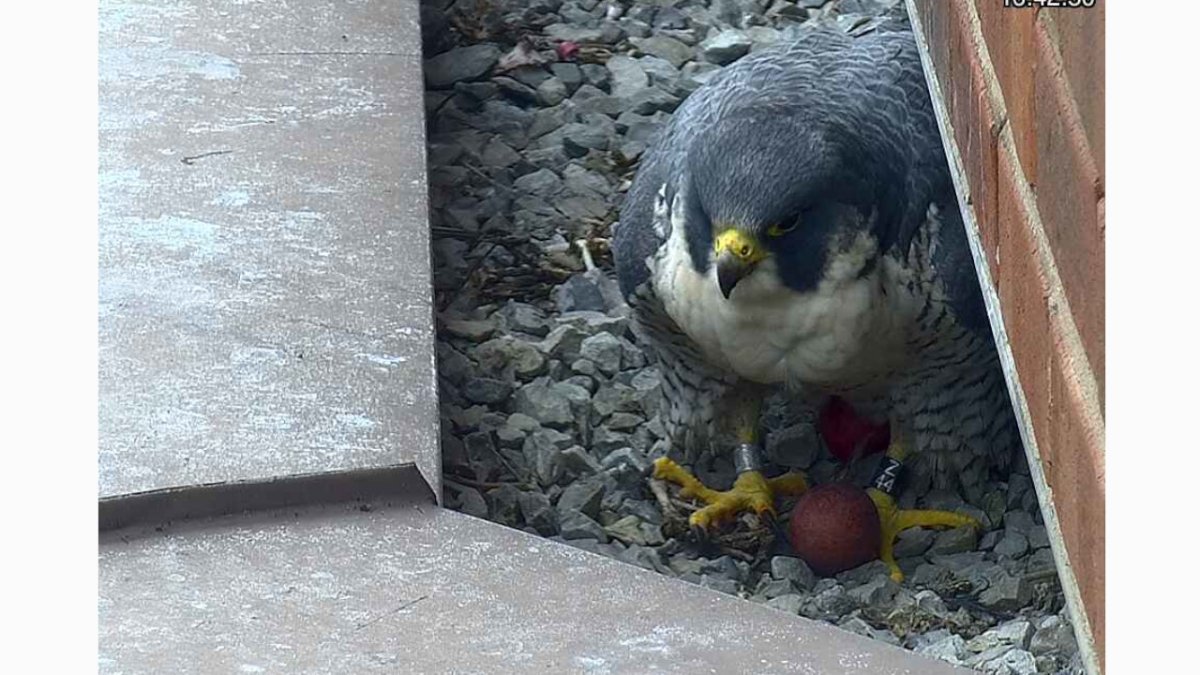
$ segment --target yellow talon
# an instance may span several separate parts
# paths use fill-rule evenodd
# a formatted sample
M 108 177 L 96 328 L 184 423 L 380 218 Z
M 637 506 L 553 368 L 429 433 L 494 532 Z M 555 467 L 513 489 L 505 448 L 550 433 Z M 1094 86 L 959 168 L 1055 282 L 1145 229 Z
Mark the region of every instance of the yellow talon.
M 972 517 L 950 511 L 928 510 L 898 510 L 894 497 L 876 488 L 870 488 L 866 491 L 874 503 L 879 514 L 881 527 L 880 559 L 888 566 L 891 578 L 898 583 L 904 580 L 904 576 L 895 560 L 893 553 L 894 541 L 900 532 L 911 527 L 960 527 L 966 524 L 981 530 L 981 524 Z
M 707 504 L 689 516 L 689 521 L 692 525 L 706 528 L 727 520 L 742 511 L 753 510 L 757 515 L 768 514 L 775 517 L 774 494 L 798 495 L 807 490 L 807 482 L 801 473 L 792 473 L 769 479 L 757 471 L 747 471 L 739 475 L 731 489 L 727 491 L 718 491 L 707 487 L 688 471 L 669 458 L 663 457 L 654 461 L 653 477 L 681 485 L 680 495 L 685 498 L 694 498 Z
M 880 558 L 889 568 L 890 577 L 898 583 L 904 580 L 904 576 L 895 560 L 893 552 L 895 538 L 904 530 L 913 527 L 946 527 L 951 528 L 969 525 L 980 531 L 982 525 L 975 518 L 954 512 L 937 510 L 898 510 L 895 499 L 888 493 L 872 486 L 866 491 L 874 503 L 880 518 L 881 534 Z M 887 457 L 900 461 L 904 460 L 908 454 L 904 444 L 895 440 L 897 435 L 893 433 L 893 440 L 886 453 Z
M 774 493 L 789 496 L 800 496 L 808 490 L 808 484 L 804 475 L 799 472 L 791 472 L 772 478 L 766 479 L 770 488 Z

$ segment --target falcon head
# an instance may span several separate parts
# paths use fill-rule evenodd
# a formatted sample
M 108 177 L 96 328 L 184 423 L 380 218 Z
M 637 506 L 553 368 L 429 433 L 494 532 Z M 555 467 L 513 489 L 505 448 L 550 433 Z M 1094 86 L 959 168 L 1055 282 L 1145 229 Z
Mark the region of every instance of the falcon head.
M 760 107 L 717 119 L 690 148 L 676 188 L 671 225 L 683 227 L 693 267 L 703 275 L 715 266 L 715 280 L 726 300 L 748 278 L 774 277 L 775 285 L 801 293 L 812 292 L 824 282 L 864 277 L 876 266 L 878 255 L 892 243 L 898 215 L 905 211 L 901 179 L 894 170 L 897 163 L 884 154 L 885 148 L 872 147 L 853 129 L 825 117 L 806 119 L 783 108 Z

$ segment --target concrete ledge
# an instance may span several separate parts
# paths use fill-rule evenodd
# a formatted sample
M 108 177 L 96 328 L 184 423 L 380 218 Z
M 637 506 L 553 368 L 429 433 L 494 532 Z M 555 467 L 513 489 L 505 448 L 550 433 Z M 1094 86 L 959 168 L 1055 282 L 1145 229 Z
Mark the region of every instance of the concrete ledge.
M 163 489 L 101 499 L 98 511 L 100 532 L 139 526 L 157 527 L 179 521 L 218 517 L 247 512 L 319 504 L 335 504 L 347 502 L 365 502 L 386 498 L 406 502 L 435 504 L 435 496 L 414 465 L 277 477 L 266 480 L 251 480 Z
M 417 2 L 255 3 L 172 0 L 150 3 L 104 0 L 99 5 L 99 369 L 99 492 L 102 497 L 181 486 L 414 463 L 440 496 L 440 466 L 426 195 L 420 39 Z
M 112 531 L 100 535 L 100 672 L 493 672 L 611 673 L 682 672 L 757 673 L 766 672 L 940 675 L 967 671 L 847 632 L 438 507 L 383 500 L 367 503 L 320 505 Z

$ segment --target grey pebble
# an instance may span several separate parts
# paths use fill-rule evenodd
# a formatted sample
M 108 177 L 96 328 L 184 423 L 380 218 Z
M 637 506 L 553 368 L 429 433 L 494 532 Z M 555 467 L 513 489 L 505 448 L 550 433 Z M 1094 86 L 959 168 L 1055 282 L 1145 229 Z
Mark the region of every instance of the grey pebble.
M 816 576 L 809 566 L 800 558 L 788 556 L 774 556 L 770 561 L 771 576 L 776 579 L 788 581 L 797 588 L 807 591 L 812 590 L 816 582 Z
M 466 399 L 474 404 L 499 404 L 499 402 L 506 401 L 512 393 L 512 385 L 501 380 L 494 380 L 490 377 L 473 377 L 462 384 L 460 391 Z
M 619 97 L 629 97 L 649 86 L 649 78 L 638 59 L 623 55 L 615 55 L 605 64 L 610 74 L 611 95 Z
M 917 649 L 916 652 L 957 665 L 962 664 L 965 660 L 968 654 L 965 640 L 957 634 L 950 634 Z
M 424 62 L 424 74 L 427 84 L 436 89 L 448 87 L 460 81 L 478 78 L 488 73 L 497 62 L 501 54 L 500 49 L 494 45 L 482 44 L 453 49 L 433 57 Z
M 647 38 L 631 38 L 630 42 L 644 53 L 662 58 L 676 67 L 680 67 L 692 58 L 692 48 L 680 41 L 671 37 L 659 36 L 654 36 Z
M 546 107 L 556 106 L 566 99 L 569 94 L 568 87 L 559 78 L 549 78 L 542 82 L 536 89 L 536 99 L 539 104 Z
M 522 176 L 514 181 L 513 188 L 518 191 L 534 195 L 549 197 L 555 195 L 562 187 L 562 181 L 557 174 L 548 169 L 538 169 L 540 170 Z
M 1057 616 L 1052 615 L 1041 619 L 1029 642 L 1028 648 L 1034 655 L 1039 656 L 1060 653 L 1070 653 L 1077 649 L 1075 638 L 1071 625 Z
M 603 527 L 592 518 L 578 510 L 568 509 L 559 509 L 559 531 L 564 540 L 583 539 L 593 539 L 603 543 L 608 543 L 608 536 Z
M 544 378 L 540 378 L 518 389 L 513 398 L 513 404 L 516 411 L 527 415 L 545 426 L 560 428 L 568 427 L 574 423 L 575 417 L 571 409 L 570 403 L 560 392 L 561 385 Z
M 592 361 L 601 371 L 610 376 L 615 374 L 621 369 L 622 346 L 619 340 L 608 333 L 599 333 L 586 339 L 581 343 L 580 352 L 581 357 Z
M 699 45 L 699 53 L 706 61 L 724 66 L 737 60 L 749 52 L 753 42 L 751 38 L 740 30 L 726 30 L 710 36 Z
M 462 512 L 475 517 L 482 518 L 488 518 L 488 509 L 486 501 L 479 491 L 473 488 L 465 487 L 460 490 L 459 497 L 459 508 Z
M 1000 541 L 995 545 L 994 552 L 998 557 L 1013 559 L 1018 558 L 1026 554 L 1029 549 L 1028 539 L 1022 534 L 1015 530 L 1007 530 Z
M 975 528 L 971 526 L 963 526 L 939 532 L 936 537 L 928 552 L 932 555 L 942 555 L 973 551 L 976 549 L 977 535 Z
M 598 461 L 581 446 L 575 445 L 564 450 L 559 454 L 559 461 L 564 471 L 571 480 L 598 474 L 602 469 Z
M 607 489 L 603 482 L 599 480 L 582 480 L 573 483 L 565 488 L 559 497 L 557 505 L 559 509 L 577 510 L 594 519 L 599 517 L 600 506 Z
M 583 82 L 583 73 L 579 66 L 573 63 L 555 63 L 550 65 L 550 69 L 554 76 L 562 82 L 566 88 L 569 95 L 573 95 Z
M 768 600 L 766 604 L 770 607 L 794 615 L 799 613 L 804 603 L 804 598 L 797 594 L 785 594 Z
M 557 513 L 551 504 L 549 499 L 545 494 L 535 491 L 526 491 L 519 494 L 518 501 L 522 515 L 527 525 L 534 528 L 538 533 L 544 536 L 550 536 L 557 533 L 558 525 Z
M 934 530 L 926 528 L 916 527 L 902 531 L 897 537 L 893 547 L 893 555 L 899 559 L 920 556 L 926 553 L 932 545 L 937 534 Z
M 1015 611 L 1028 603 L 1031 597 L 1031 588 L 1023 577 L 1011 575 L 1000 568 L 993 568 L 988 571 L 987 577 L 989 583 L 987 587 L 979 596 L 979 603 L 987 609 L 995 611 Z

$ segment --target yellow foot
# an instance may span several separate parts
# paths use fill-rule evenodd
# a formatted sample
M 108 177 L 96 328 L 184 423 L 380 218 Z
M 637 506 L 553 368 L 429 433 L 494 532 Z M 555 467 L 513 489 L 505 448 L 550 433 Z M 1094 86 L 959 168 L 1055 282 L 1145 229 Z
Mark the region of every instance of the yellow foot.
M 799 495 L 807 490 L 807 482 L 801 473 L 790 473 L 774 478 L 767 479 L 759 471 L 747 471 L 738 476 L 732 488 L 727 491 L 716 491 L 705 486 L 694 475 L 672 460 L 662 457 L 654 461 L 653 477 L 681 485 L 681 497 L 698 499 L 707 505 L 691 514 L 689 521 L 691 525 L 706 529 L 713 525 L 726 521 L 743 511 L 752 510 L 761 517 L 774 517 L 776 513 L 774 506 L 774 494 Z
M 901 531 L 915 526 L 952 528 L 969 525 L 981 530 L 981 524 L 972 517 L 948 511 L 928 510 L 899 510 L 893 497 L 876 488 L 869 488 L 867 492 L 875 504 L 880 517 L 882 538 L 880 550 L 880 559 L 889 567 L 891 579 L 900 583 L 904 576 L 896 562 L 893 553 L 894 540 Z

